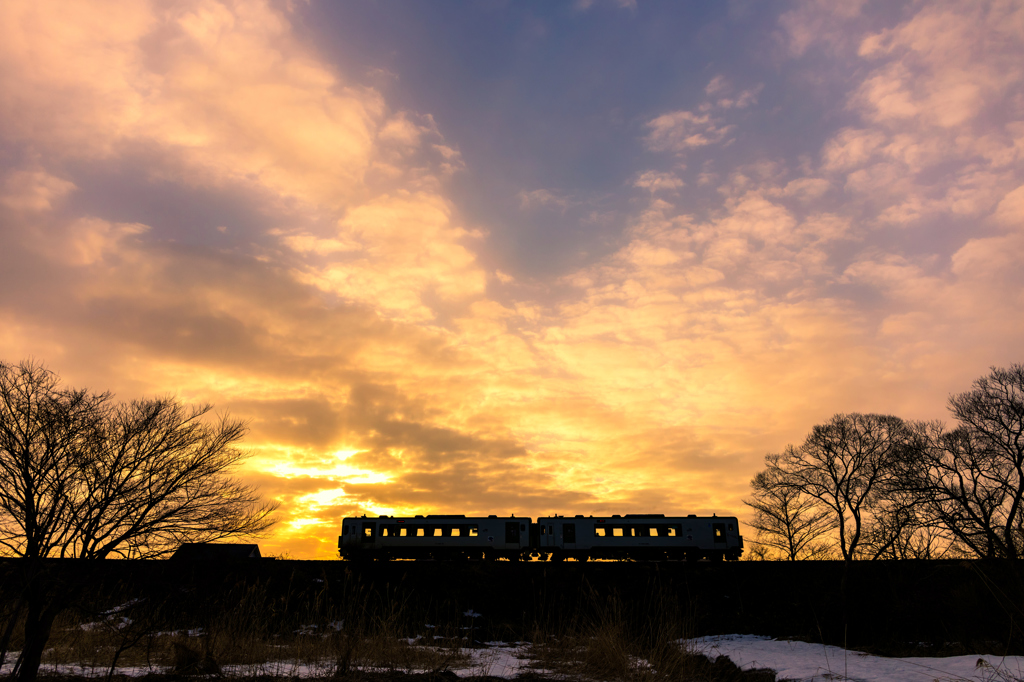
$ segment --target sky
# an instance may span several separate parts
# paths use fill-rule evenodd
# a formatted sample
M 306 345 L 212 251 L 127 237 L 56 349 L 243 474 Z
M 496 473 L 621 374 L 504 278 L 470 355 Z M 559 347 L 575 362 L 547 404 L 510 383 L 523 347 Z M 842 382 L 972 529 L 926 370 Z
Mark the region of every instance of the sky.
M 780 451 L 838 412 L 875 412 L 949 421 L 946 400 L 993 367 L 1024 361 L 1024 1 L 738 0 L 717 3 L 646 0 L 449 1 L 385 0 L 110 0 L 8 0 L 0 4 L 0 360 L 39 359 L 72 386 L 113 391 L 119 399 L 171 395 L 246 420 L 248 460 L 236 475 L 281 503 L 277 527 L 260 545 L 264 554 L 330 559 L 343 516 L 432 513 L 541 515 L 639 513 L 746 515 L 742 501 L 766 453 Z

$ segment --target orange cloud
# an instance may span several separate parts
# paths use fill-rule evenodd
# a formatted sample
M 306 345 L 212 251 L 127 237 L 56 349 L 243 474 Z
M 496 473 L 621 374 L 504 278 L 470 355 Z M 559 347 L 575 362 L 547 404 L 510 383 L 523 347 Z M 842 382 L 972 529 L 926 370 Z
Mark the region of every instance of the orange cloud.
M 114 390 L 122 398 L 173 392 L 187 401 L 209 401 L 249 422 L 252 456 L 242 475 L 282 502 L 282 523 L 265 549 L 301 557 L 332 557 L 338 520 L 345 514 L 391 512 L 521 513 L 736 512 L 765 450 L 780 448 L 835 411 L 892 411 L 907 417 L 939 418 L 947 392 L 1019 350 L 1023 197 L 1017 164 L 1024 153 L 1024 123 L 988 116 L 1012 98 L 1022 63 L 1004 57 L 1018 15 L 995 8 L 952 23 L 950 6 L 928 7 L 885 32 L 854 31 L 864 3 L 804 2 L 781 17 L 788 54 L 798 57 L 838 32 L 834 48 L 864 70 L 849 92 L 847 120 L 797 172 L 788 159 L 758 158 L 686 183 L 684 166 L 631 173 L 631 209 L 604 256 L 547 281 L 493 269 L 486 258 L 488 232 L 465 221 L 445 182 L 467 164 L 428 113 L 393 110 L 384 95 L 326 63 L 295 35 L 288 12 L 266 2 L 191 0 L 166 7 L 153 3 L 6 3 L 0 9 L 0 136 L 24 152 L 3 177 L 0 213 L 0 351 L 6 358 L 41 357 L 74 384 Z M 76 199 L 94 174 L 131 174 L 141 165 L 145 182 L 200 204 L 208 192 L 235 202 L 230 227 L 218 216 L 216 227 L 118 219 Z M 759 88 L 735 92 L 724 77 L 713 78 L 699 107 L 646 116 L 636 150 L 677 155 L 727 142 L 735 117 L 753 115 Z M 903 249 L 903 233 L 928 220 L 966 217 L 983 227 L 960 236 L 940 224 L 947 248 Z M 521 208 L 577 208 L 580 200 L 539 188 L 518 195 Z M 939 35 L 977 56 L 979 79 L 943 50 Z M 998 56 L 980 49 L 995 40 Z

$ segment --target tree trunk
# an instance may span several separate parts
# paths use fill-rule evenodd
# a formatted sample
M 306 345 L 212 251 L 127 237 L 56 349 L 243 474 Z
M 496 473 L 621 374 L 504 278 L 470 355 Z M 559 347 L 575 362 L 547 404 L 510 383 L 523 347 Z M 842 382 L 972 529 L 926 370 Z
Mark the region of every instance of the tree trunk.
M 24 643 L 21 656 L 14 672 L 15 678 L 19 680 L 35 680 L 41 661 L 42 654 L 49 636 L 49 629 L 43 620 L 43 609 L 37 595 L 30 595 L 24 630 Z
M 42 656 L 51 634 L 52 627 L 56 617 L 63 608 L 55 603 L 44 605 L 45 598 L 41 597 L 38 603 L 34 604 L 30 601 L 25 626 L 25 641 L 20 664 L 16 673 L 16 680 L 32 681 L 36 679 Z
M 24 595 L 18 597 L 13 613 L 10 616 L 3 633 L 2 637 L 0 637 L 0 667 L 1 669 L 6 659 L 9 648 L 10 641 L 25 604 Z
M 43 653 L 49 640 L 55 619 L 68 605 L 76 592 L 77 584 L 69 586 L 51 575 L 46 567 L 37 565 L 28 581 L 23 598 L 26 604 L 26 617 L 24 629 L 24 644 L 21 656 L 12 674 L 17 680 L 36 680 Z M 82 577 L 75 577 L 76 582 Z

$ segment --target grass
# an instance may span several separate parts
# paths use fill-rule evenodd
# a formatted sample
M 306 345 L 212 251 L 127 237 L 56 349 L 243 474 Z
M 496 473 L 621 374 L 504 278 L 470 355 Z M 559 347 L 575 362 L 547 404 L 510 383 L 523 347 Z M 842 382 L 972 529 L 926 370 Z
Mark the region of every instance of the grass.
M 257 675 L 335 677 L 360 669 L 389 672 L 439 671 L 463 665 L 468 661 L 458 629 L 420 626 L 428 635 L 410 636 L 409 622 L 416 619 L 397 595 L 382 595 L 362 588 L 357 581 L 343 586 L 332 599 L 327 586 L 313 594 L 273 594 L 266 583 L 239 586 L 212 602 L 189 604 L 191 595 L 177 591 L 141 598 L 117 589 L 63 612 L 55 624 L 43 661 L 45 667 L 94 675 L 106 670 L 109 678 L 116 668 L 141 668 L 183 675 L 229 673 L 234 676 L 252 677 Z M 18 627 L 9 649 L 20 650 Z
M 314 589 L 279 589 L 264 582 L 241 584 L 216 592 L 216 599 L 169 587 L 163 594 L 150 590 L 144 597 L 123 585 L 97 592 L 59 617 L 43 660 L 45 668 L 63 675 L 111 678 L 116 671 L 131 668 L 154 671 L 161 677 L 224 676 L 249 679 L 303 677 L 360 679 L 372 682 L 413 676 L 444 677 L 447 671 L 475 666 L 476 677 L 503 673 L 486 654 L 470 656 L 477 638 L 496 634 L 475 631 L 473 611 L 464 612 L 440 596 L 435 601 L 412 606 L 403 587 L 372 590 L 352 576 L 333 585 L 321 578 Z M 537 620 L 523 626 L 532 643 L 523 648 L 533 663 L 520 678 L 616 682 L 650 682 L 696 680 L 774 680 L 774 675 L 739 671 L 726 657 L 713 662 L 681 645 L 693 634 L 692 620 L 675 595 L 653 586 L 643 599 L 624 600 L 614 593 L 599 594 L 584 582 L 574 599 L 539 610 Z M 20 647 L 16 635 L 10 649 Z
M 530 654 L 538 667 L 551 671 L 560 680 L 596 680 L 622 682 L 660 682 L 698 680 L 727 682 L 764 680 L 774 682 L 774 672 L 760 670 L 742 671 L 725 656 L 712 661 L 689 646 L 694 634 L 693 617 L 680 604 L 676 596 L 654 584 L 642 599 L 625 601 L 615 593 L 601 595 L 584 583 L 578 609 L 566 619 L 558 619 L 544 627 L 539 624 L 533 633 Z

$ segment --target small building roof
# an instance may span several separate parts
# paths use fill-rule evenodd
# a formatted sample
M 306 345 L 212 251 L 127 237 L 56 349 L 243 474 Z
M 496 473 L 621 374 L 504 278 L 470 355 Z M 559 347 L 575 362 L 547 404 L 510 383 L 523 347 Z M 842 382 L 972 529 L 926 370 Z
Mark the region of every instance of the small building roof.
M 257 544 L 226 543 L 183 543 L 170 559 L 187 560 L 227 560 L 261 558 L 261 553 Z

